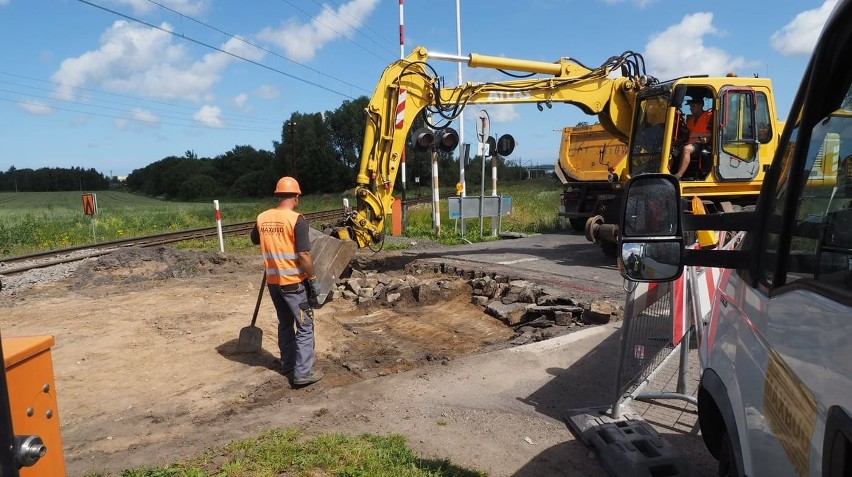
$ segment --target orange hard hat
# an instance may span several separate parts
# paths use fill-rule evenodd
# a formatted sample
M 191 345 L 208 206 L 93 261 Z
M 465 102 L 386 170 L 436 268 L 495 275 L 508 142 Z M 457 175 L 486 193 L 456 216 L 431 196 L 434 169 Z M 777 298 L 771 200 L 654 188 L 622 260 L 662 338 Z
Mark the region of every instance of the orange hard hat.
M 301 195 L 301 192 L 299 184 L 296 179 L 292 177 L 287 176 L 280 179 L 277 184 L 274 194 L 297 194 Z

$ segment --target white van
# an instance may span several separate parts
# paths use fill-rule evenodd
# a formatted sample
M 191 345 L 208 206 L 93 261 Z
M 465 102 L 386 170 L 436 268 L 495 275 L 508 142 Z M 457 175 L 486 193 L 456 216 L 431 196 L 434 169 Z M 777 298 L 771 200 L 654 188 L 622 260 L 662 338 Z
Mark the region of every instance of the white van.
M 625 278 L 636 281 L 663 281 L 675 279 L 689 266 L 723 267 L 708 319 L 698 323 L 702 369 L 698 399 L 699 423 L 707 447 L 719 461 L 719 475 L 779 476 L 792 475 L 852 476 L 852 27 L 852 0 L 841 0 L 825 26 L 805 74 L 781 138 L 782 145 L 769 170 L 755 209 L 707 215 L 691 214 L 689 204 L 682 203 L 676 177 L 653 173 L 634 177 L 627 188 L 620 227 L 619 266 Z M 698 230 L 724 230 L 740 232 L 741 241 L 733 250 L 685 248 L 685 237 Z M 750 100 L 743 91 L 722 97 L 722 114 L 740 115 L 739 102 Z M 643 260 L 641 268 L 627 262 L 636 251 L 655 250 L 654 260 Z M 731 148 L 760 146 L 755 142 Z

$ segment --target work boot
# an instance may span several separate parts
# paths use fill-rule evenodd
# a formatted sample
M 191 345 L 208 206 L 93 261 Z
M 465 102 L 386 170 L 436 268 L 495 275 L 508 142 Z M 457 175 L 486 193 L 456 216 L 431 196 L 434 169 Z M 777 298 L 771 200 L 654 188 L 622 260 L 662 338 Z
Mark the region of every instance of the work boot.
M 280 359 L 277 358 L 273 360 L 273 366 L 284 376 L 289 380 L 292 380 L 294 376 L 294 366 L 287 369 L 284 368 L 283 363 Z
M 319 371 L 315 371 L 310 374 L 303 376 L 295 376 L 292 380 L 293 386 L 298 387 L 306 386 L 315 383 L 319 381 L 323 378 L 323 373 Z

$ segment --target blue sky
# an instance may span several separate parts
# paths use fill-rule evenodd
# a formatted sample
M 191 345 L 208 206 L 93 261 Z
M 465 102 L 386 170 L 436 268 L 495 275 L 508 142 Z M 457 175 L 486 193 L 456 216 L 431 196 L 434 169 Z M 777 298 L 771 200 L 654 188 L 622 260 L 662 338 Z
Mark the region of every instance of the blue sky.
M 0 0 L 0 115 L 3 129 L 0 168 L 81 167 L 120 177 L 163 158 L 192 151 L 200 157 L 215 157 L 243 144 L 272 151 L 272 142 L 281 140 L 281 126 L 292 112 L 311 113 L 336 109 L 344 100 L 372 94 L 384 68 L 400 57 L 400 2 L 384 0 Z M 780 118 L 784 120 L 817 36 L 836 0 L 784 0 L 769 2 L 753 0 L 698 2 L 679 0 L 528 0 L 524 2 L 460 0 L 461 54 L 475 53 L 552 62 L 567 55 L 590 67 L 630 49 L 643 55 L 649 73 L 663 80 L 687 74 L 723 75 L 734 70 L 741 76 L 756 75 L 773 79 Z M 561 127 L 595 119 L 566 104 L 540 112 L 532 105 L 489 107 L 492 134 L 512 133 L 518 145 L 511 158 L 527 164 L 554 164 L 559 149 Z M 410 0 L 404 3 L 405 54 L 420 44 L 431 51 L 457 54 L 456 0 Z M 463 82 L 507 79 L 494 70 L 462 68 Z M 456 64 L 435 62 L 449 87 L 459 82 Z M 465 141 L 471 142 L 478 105 L 465 111 Z

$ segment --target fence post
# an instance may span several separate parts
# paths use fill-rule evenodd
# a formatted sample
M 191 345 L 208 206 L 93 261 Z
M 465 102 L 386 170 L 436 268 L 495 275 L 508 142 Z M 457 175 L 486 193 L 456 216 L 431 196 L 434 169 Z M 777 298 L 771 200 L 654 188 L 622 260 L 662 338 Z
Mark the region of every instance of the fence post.
M 224 253 L 224 247 L 222 227 L 221 218 L 222 220 L 221 212 L 219 206 L 219 200 L 214 200 L 215 217 L 217 225 L 217 231 L 219 242 L 220 249 L 220 253 Z

